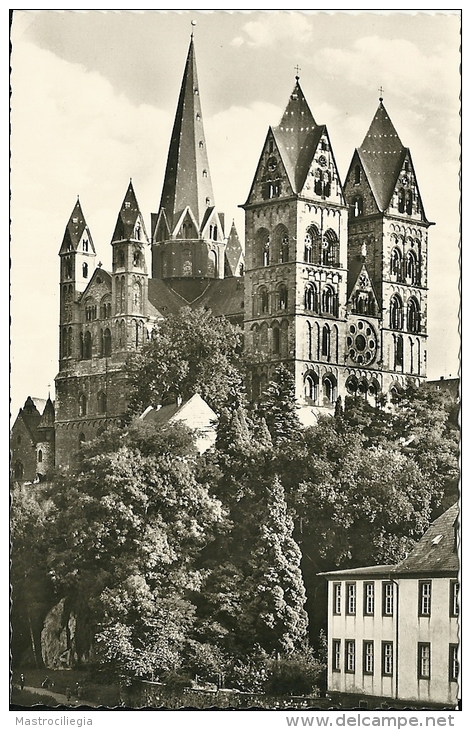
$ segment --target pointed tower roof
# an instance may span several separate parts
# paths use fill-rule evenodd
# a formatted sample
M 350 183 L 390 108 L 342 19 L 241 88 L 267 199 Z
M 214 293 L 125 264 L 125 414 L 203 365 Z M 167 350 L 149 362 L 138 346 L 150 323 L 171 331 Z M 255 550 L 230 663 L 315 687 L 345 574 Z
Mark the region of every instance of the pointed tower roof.
M 185 207 L 189 206 L 200 227 L 208 204 L 214 205 L 214 199 L 205 141 L 193 38 L 191 38 L 176 113 L 170 144 L 161 200 L 160 209 L 165 209 L 170 226 L 173 230 L 176 221 Z
M 385 211 L 388 207 L 405 157 L 408 151 L 403 145 L 385 108 L 381 98 L 378 108 L 363 142 L 361 146 L 357 151 L 377 204 L 381 211 Z
M 52 402 L 50 397 L 48 397 L 45 407 L 38 425 L 38 429 L 45 428 L 53 428 L 55 420 L 55 413 L 54 406 Z
M 135 238 L 136 226 L 138 223 L 142 234 L 141 240 L 147 240 L 147 236 L 144 223 L 134 191 L 132 181 L 129 182 L 128 188 L 119 213 L 112 239 L 112 241 L 127 240 Z
M 293 190 L 298 194 L 302 189 L 320 137 L 326 127 L 317 125 L 305 98 L 297 78 L 294 88 L 280 122 L 273 130 L 274 135 Z
M 234 221 L 233 220 L 227 241 L 225 251 L 225 256 L 227 264 L 228 273 L 232 276 L 240 276 L 240 266 L 243 261 L 243 251 Z
M 93 242 L 80 204 L 79 197 L 77 200 L 66 227 L 62 243 L 59 254 L 69 251 L 76 251 L 85 232 L 88 239 L 91 251 L 95 253 Z

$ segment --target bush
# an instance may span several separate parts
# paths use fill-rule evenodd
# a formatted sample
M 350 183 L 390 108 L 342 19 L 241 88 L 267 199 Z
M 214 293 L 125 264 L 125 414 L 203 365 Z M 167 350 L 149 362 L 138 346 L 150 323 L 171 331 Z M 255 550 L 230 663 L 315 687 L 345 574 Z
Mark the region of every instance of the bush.
M 314 655 L 310 648 L 273 659 L 267 659 L 267 678 L 264 689 L 267 694 L 274 695 L 318 695 L 323 678 L 324 666 Z

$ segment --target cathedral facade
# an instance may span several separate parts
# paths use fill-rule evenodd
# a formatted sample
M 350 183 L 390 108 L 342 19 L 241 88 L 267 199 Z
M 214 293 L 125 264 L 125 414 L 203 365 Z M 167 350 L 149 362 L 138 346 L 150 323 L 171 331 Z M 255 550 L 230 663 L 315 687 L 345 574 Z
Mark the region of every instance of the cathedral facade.
M 111 237 L 112 269 L 106 272 L 99 261 L 79 199 L 72 210 L 60 249 L 60 347 L 55 406 L 55 466 L 65 468 L 73 465 L 81 443 L 99 434 L 108 423 L 122 419 L 127 405 L 125 365 L 128 354 L 142 347 L 160 320 L 186 306 L 206 307 L 243 327 L 245 345 L 253 365 L 248 391 L 256 401 L 278 365 L 283 363 L 293 371 L 301 421 L 312 424 L 319 412 L 332 412 L 338 396 L 355 395 L 377 404 L 410 375 L 419 383 L 426 378 L 428 221 L 423 208 L 410 150 L 404 147 L 381 99 L 361 146 L 355 150 L 345 181 L 341 181 L 327 127 L 315 121 L 297 78 L 279 126 L 269 128 L 245 204 L 245 252 L 233 223 L 230 227 L 215 205 L 206 146 L 193 38 L 190 43 L 171 139 L 159 210 L 151 215 L 148 230 L 130 181 Z M 146 246 L 151 250 L 151 271 L 146 270 Z

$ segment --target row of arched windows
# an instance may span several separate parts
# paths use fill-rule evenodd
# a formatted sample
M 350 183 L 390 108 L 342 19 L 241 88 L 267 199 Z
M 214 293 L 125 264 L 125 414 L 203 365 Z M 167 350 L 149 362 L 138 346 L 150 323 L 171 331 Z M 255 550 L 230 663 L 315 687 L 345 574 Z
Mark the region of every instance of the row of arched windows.
M 262 352 L 266 354 L 272 354 L 284 358 L 288 358 L 288 332 L 289 326 L 287 320 L 282 320 L 281 322 L 275 321 L 269 326 L 267 322 L 260 324 L 254 324 L 251 329 L 253 352 Z
M 406 373 L 421 375 L 421 344 L 419 339 L 410 337 L 404 338 L 404 336 L 393 334 L 393 364 L 394 368 Z
M 305 399 L 309 405 L 331 406 L 336 402 L 338 386 L 336 377 L 331 373 L 325 374 L 320 381 L 318 374 L 313 371 L 308 371 L 304 377 L 304 395 Z
M 310 282 L 306 284 L 304 295 L 304 305 L 306 310 L 318 313 L 333 315 L 333 316 L 338 317 L 339 313 L 339 302 L 338 295 L 330 284 L 326 285 L 319 294 L 316 284 Z
M 332 229 L 328 229 L 321 235 L 318 227 L 313 224 L 306 231 L 304 242 L 304 261 L 307 263 L 318 264 L 326 266 L 333 266 L 338 267 L 340 264 L 340 246 L 338 236 Z
M 273 292 L 269 292 L 267 286 L 263 285 L 258 288 L 253 299 L 253 312 L 254 316 L 257 316 L 270 313 L 270 311 L 282 311 L 288 309 L 288 290 L 286 284 L 280 283 Z
M 318 322 L 313 323 L 306 321 L 306 359 L 311 360 L 322 360 L 338 362 L 339 342 L 339 333 L 336 324 L 332 328 L 326 323 L 321 327 Z
M 390 306 L 390 328 L 394 330 L 403 330 L 405 325 L 407 331 L 413 333 L 419 333 L 421 329 L 421 315 L 419 301 L 413 296 L 408 299 L 405 315 L 405 324 L 404 321 L 404 306 L 401 298 L 397 293 L 391 297 Z
M 369 381 L 365 378 L 359 378 L 354 375 L 352 375 L 347 378 L 346 385 L 346 389 L 349 395 L 363 397 L 372 405 L 377 405 L 381 390 L 379 383 L 376 379 Z
M 260 229 L 256 232 L 252 266 L 257 267 L 289 262 L 293 257 L 294 251 L 290 253 L 290 240 L 287 228 L 280 223 L 272 234 L 265 228 Z M 327 229 L 322 235 L 317 226 L 313 224 L 305 231 L 303 260 L 307 263 L 338 267 L 340 263 L 340 246 L 338 237 L 333 229 Z
M 420 284 L 421 276 L 421 269 L 416 251 L 410 250 L 403 256 L 401 249 L 397 246 L 392 249 L 390 259 L 390 275 L 393 280 L 399 282 L 406 282 L 413 285 Z
M 106 414 L 107 410 L 107 395 L 105 391 L 101 391 L 97 394 L 95 408 L 94 412 L 101 415 Z M 90 402 L 85 393 L 80 393 L 78 400 L 78 417 L 84 417 L 90 413 Z
M 357 290 L 352 296 L 352 313 L 373 316 L 377 316 L 377 304 L 374 295 L 372 291 L 365 291 Z

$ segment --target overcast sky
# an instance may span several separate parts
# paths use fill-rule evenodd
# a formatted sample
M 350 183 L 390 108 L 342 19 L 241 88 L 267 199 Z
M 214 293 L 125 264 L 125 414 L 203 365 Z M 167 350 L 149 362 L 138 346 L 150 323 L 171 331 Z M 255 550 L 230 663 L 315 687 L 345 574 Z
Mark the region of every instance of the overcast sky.
M 317 124 L 327 124 L 340 175 L 344 179 L 355 147 L 360 146 L 378 105 L 379 87 L 383 87 L 384 104 L 404 145 L 410 148 L 427 217 L 437 224 L 429 231 L 428 378 L 458 375 L 459 246 L 460 20 L 459 12 L 329 12 L 75 11 L 15 11 L 12 26 L 11 247 L 11 393 L 13 418 L 28 396 L 47 397 L 49 385 L 53 396 L 58 357 L 58 253 L 66 225 L 78 194 L 97 252 L 106 269 L 111 263 L 110 239 L 130 177 L 148 228 L 151 213 L 158 210 L 170 135 L 191 31 L 190 20 L 196 19 L 195 46 L 204 124 L 216 205 L 230 223 L 234 217 L 241 239 L 244 232 L 243 212 L 237 207 L 246 200 L 268 126 L 278 124 L 295 82 L 295 65 L 300 65 L 300 82 Z

